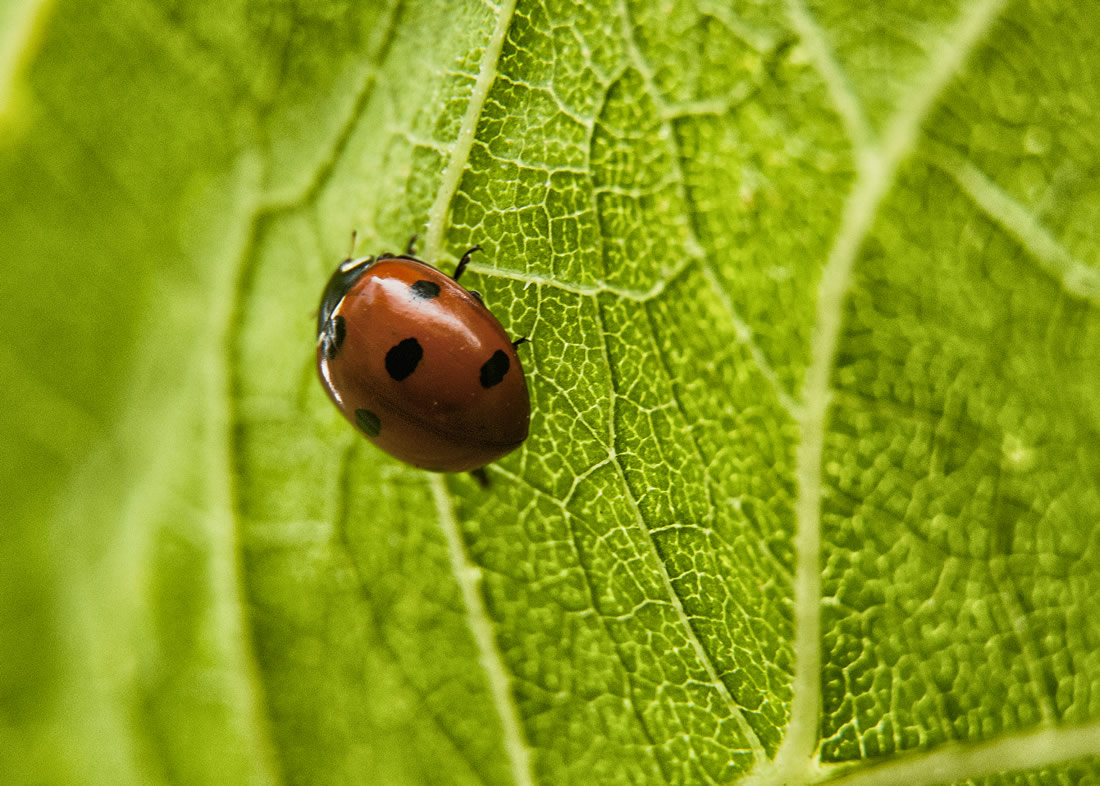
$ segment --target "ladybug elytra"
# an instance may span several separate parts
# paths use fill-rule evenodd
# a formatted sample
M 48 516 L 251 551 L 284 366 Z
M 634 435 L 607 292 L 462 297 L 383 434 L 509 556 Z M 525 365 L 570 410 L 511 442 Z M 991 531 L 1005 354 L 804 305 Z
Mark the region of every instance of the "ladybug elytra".
M 525 339 L 512 341 L 478 295 L 457 283 L 477 245 L 463 255 L 452 277 L 410 254 L 346 259 L 338 266 L 324 289 L 319 311 L 316 355 L 320 379 L 330 398 L 352 424 L 376 446 L 408 464 L 431 471 L 452 472 L 475 471 L 517 448 L 527 438 L 531 407 L 525 378 L 516 349 Z

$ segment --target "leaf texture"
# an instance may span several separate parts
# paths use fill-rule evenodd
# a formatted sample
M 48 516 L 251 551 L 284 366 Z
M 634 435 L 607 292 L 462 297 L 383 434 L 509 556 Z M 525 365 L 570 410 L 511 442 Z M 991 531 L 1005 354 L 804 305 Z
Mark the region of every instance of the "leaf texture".
M 0 14 L 0 152 L 4 322 L 1 489 L 9 506 L 0 576 L 0 768 L 15 782 L 569 783 L 1078 783 L 1100 773 L 1100 195 L 1099 191 L 1100 19 L 1088 5 L 1050 0 L 863 4 L 826 0 L 730 4 L 700 0 L 590 2 L 185 3 L 13 3 Z M 535 414 L 527 443 L 488 470 L 492 485 L 404 468 L 354 434 L 317 385 L 313 351 L 316 300 L 356 229 L 356 254 L 400 250 L 416 234 L 419 255 L 447 270 L 469 246 L 484 247 L 464 276 L 521 346 Z

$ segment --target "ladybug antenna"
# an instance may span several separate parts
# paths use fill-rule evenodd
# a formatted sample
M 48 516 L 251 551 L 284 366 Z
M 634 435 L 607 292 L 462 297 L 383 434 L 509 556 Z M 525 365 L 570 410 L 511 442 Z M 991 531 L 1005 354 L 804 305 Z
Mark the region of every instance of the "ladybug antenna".
M 461 258 L 452 277 L 453 280 L 457 282 L 469 263 L 471 255 L 475 252 L 483 249 L 479 246 L 475 245 L 466 251 Z
M 357 230 L 353 229 L 351 235 L 351 240 L 348 253 L 345 260 L 350 260 L 353 256 L 357 238 Z

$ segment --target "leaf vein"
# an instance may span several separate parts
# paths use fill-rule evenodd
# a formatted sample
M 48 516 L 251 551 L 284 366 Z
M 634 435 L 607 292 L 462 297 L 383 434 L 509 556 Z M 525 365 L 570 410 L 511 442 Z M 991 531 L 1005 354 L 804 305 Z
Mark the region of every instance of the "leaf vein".
M 371 592 L 371 584 L 364 575 L 349 535 L 349 504 L 352 484 L 350 466 L 351 457 L 359 446 L 359 442 L 351 442 L 345 449 L 341 458 L 339 474 L 341 492 L 337 496 L 338 506 L 335 530 L 336 538 L 354 577 L 356 587 L 366 609 L 366 613 L 382 648 L 390 657 L 405 683 L 418 700 L 421 709 L 459 757 L 482 782 L 489 782 L 479 763 L 472 758 L 470 752 L 441 715 L 433 708 L 430 696 L 437 689 L 421 687 L 407 668 L 399 650 L 386 634 L 388 628 L 380 617 L 378 609 L 379 600 Z
M 1020 243 L 1038 261 L 1040 268 L 1059 282 L 1066 293 L 1100 306 L 1100 270 L 1081 261 L 1068 251 L 1034 215 L 977 167 L 957 153 L 939 145 L 934 145 L 929 159 L 931 163 L 953 179 L 978 208 L 1004 231 Z
M 984 0 L 968 6 L 941 50 L 930 58 L 931 66 L 909 95 L 901 99 L 879 146 L 857 155 L 858 173 L 845 203 L 841 224 L 821 274 L 809 365 L 804 383 L 803 410 L 799 425 L 800 441 L 796 454 L 797 497 L 796 502 L 794 609 L 795 624 L 793 698 L 787 733 L 774 763 L 779 779 L 804 780 L 816 768 L 821 704 L 821 563 L 821 518 L 822 467 L 826 419 L 831 400 L 830 378 L 840 337 L 843 308 L 856 258 L 902 162 L 913 152 L 921 124 L 953 75 L 959 71 L 1003 8 L 1005 0 Z
M 512 695 L 506 668 L 494 638 L 489 615 L 480 593 L 481 569 L 469 560 L 458 524 L 442 476 L 433 474 L 429 481 L 442 532 L 446 541 L 452 571 L 459 585 L 468 623 L 478 651 L 480 664 L 486 675 L 494 705 L 500 718 L 504 744 L 514 781 L 522 786 L 529 786 L 533 782 L 528 748 L 522 734 L 518 708 Z
M 859 99 L 845 71 L 837 60 L 821 27 L 809 12 L 802 0 L 787 0 L 788 15 L 792 25 L 804 44 L 816 69 L 831 97 L 835 108 L 844 125 L 854 149 L 865 150 L 871 146 L 874 135 Z
M 1046 726 L 977 743 L 949 743 L 931 750 L 912 753 L 866 770 L 828 779 L 828 783 L 838 786 L 888 786 L 899 783 L 915 786 L 930 786 L 937 783 L 955 782 L 1008 772 L 1051 766 L 1086 756 L 1100 754 L 1100 722 L 1086 725 L 1055 727 Z
M 716 690 L 738 726 L 756 761 L 762 760 L 765 756 L 762 744 L 749 724 L 725 684 L 718 675 L 713 661 L 702 645 L 693 625 L 669 576 L 662 556 L 648 528 L 629 483 L 617 447 L 615 424 L 615 400 L 617 396 L 614 379 L 614 365 L 611 361 L 604 315 L 602 307 L 597 305 L 597 321 L 600 343 L 604 356 L 604 360 L 612 374 L 608 427 L 612 462 L 632 511 L 634 520 L 644 539 L 667 596 L 671 602 L 678 621 L 690 646 L 704 669 L 710 685 Z
M 584 583 L 590 606 L 603 634 L 611 644 L 624 675 L 633 693 L 635 688 L 635 669 L 628 666 L 619 643 L 607 627 L 607 615 L 601 612 L 596 602 L 590 577 L 589 568 L 584 562 L 582 550 L 573 520 L 588 524 L 590 530 L 597 532 L 597 528 L 583 517 L 572 512 L 567 508 L 568 499 L 559 499 L 549 492 L 510 472 L 497 463 L 490 467 L 494 472 L 506 476 L 510 481 L 527 486 L 553 504 L 559 507 L 567 524 L 571 543 Z M 626 702 L 651 748 L 656 750 L 660 746 L 650 729 L 637 702 L 632 700 Z M 660 755 L 653 757 L 666 782 L 673 782 Z M 584 473 L 585 478 L 597 468 L 606 465 L 608 461 L 601 461 Z M 576 486 L 570 492 L 570 497 Z
M 475 139 L 478 123 L 490 90 L 498 75 L 498 63 L 507 33 L 515 14 L 516 0 L 507 0 L 499 6 L 488 6 L 497 12 L 496 26 L 490 35 L 483 53 L 475 82 L 446 166 L 443 172 L 434 202 L 429 209 L 423 249 L 426 259 L 436 259 L 440 257 L 442 238 L 448 213 L 466 167 Z

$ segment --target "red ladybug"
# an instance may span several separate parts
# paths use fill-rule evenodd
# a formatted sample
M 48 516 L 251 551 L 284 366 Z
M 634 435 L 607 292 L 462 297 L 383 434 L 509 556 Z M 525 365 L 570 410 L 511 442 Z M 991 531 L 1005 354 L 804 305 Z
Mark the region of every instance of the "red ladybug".
M 455 472 L 477 470 L 517 448 L 527 438 L 531 406 L 525 376 L 515 348 L 527 339 L 511 341 L 496 318 L 485 307 L 480 296 L 457 283 L 477 245 L 464 253 L 452 277 L 408 254 L 344 259 L 328 281 L 322 296 L 318 318 L 317 359 L 320 380 L 336 406 L 372 443 L 404 462 L 430 471 Z

